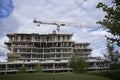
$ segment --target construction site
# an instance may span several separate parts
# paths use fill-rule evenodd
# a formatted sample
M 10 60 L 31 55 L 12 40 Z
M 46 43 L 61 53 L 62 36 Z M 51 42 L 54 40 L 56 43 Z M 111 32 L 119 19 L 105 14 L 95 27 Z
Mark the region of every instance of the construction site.
M 7 47 L 10 52 L 6 55 L 8 56 L 7 62 L 0 62 L 0 73 L 16 73 L 21 66 L 24 65 L 27 67 L 27 71 L 30 72 L 32 72 L 36 70 L 35 65 L 38 64 L 36 63 L 41 64 L 43 73 L 44 72 L 68 72 L 72 71 L 72 68 L 69 68 L 69 60 L 71 59 L 72 55 L 76 54 L 78 56 L 84 58 L 89 65 L 88 70 L 92 71 L 95 70 L 103 70 L 109 68 L 109 64 L 99 57 L 90 57 L 88 56 L 92 53 L 92 49 L 89 47 L 90 43 L 77 43 L 73 41 L 72 42 L 72 38 L 73 34 L 64 34 L 57 33 L 60 31 L 60 27 L 63 26 L 67 25 L 66 24 L 60 23 L 61 24 L 53 23 L 43 23 L 39 21 L 34 20 L 33 22 L 38 24 L 38 26 L 41 24 L 45 24 L 49 25 L 50 24 L 55 25 L 57 26 L 57 30 L 55 30 L 51 33 L 50 34 L 46 34 L 30 33 L 31 34 L 25 33 L 9 33 L 6 35 L 9 39 L 9 41 L 5 43 Z

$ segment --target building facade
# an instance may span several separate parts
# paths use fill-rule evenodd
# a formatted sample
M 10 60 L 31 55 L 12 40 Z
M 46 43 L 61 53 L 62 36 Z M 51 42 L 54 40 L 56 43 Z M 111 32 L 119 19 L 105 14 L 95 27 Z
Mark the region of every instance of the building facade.
M 40 63 L 44 72 L 63 72 L 70 71 L 73 69 L 69 68 L 69 61 L 72 56 L 74 54 L 80 57 L 86 58 L 88 63 L 90 63 L 90 68 L 88 69 L 98 69 L 94 67 L 94 61 L 93 64 L 87 59 L 89 54 L 90 55 L 92 50 L 93 49 L 89 48 L 90 43 L 76 43 L 73 41 L 72 40 L 72 34 L 57 34 L 54 30 L 52 34 L 39 34 L 35 33 L 31 34 L 21 33 L 13 33 L 7 34 L 7 36 L 9 39 L 9 41 L 5 43 L 10 51 L 10 53 L 8 53 L 8 63 L 0 63 L 0 70 L 2 73 L 2 69 L 4 73 L 6 69 L 7 72 L 10 72 L 10 70 L 14 72 L 18 71 L 18 69 L 22 64 L 26 65 L 28 71 L 34 71 L 35 69 L 35 65 L 36 63 Z M 102 63 L 104 65 L 103 68 L 107 68 L 109 66 Z M 100 61 L 99 62 L 100 64 Z M 92 67 L 94 68 L 91 68 Z

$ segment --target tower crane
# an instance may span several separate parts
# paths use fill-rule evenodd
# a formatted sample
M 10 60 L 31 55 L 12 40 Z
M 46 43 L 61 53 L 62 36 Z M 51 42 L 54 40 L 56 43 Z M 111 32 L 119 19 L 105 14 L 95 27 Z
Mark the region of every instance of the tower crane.
M 40 27 L 40 24 L 55 25 L 57 26 L 56 30 L 59 32 L 60 31 L 60 27 L 67 26 L 73 26 L 77 27 L 75 26 L 80 27 L 93 28 L 95 28 L 95 26 L 89 25 L 85 25 L 74 23 L 61 22 L 49 22 L 39 21 L 35 19 L 34 18 L 33 23 L 36 23 L 38 27 L 39 25 Z

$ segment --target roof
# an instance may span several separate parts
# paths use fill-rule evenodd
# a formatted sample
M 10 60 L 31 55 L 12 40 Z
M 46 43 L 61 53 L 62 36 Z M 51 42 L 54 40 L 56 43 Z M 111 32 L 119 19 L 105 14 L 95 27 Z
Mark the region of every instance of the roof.
M 58 35 L 67 35 L 65 36 L 69 35 L 67 36 L 72 36 L 72 34 L 57 34 L 59 33 L 53 34 L 54 33 L 50 34 L 45 34 L 33 33 L 9 33 L 5 35 L 9 36 L 7 37 L 17 35 L 36 35 L 45 36 Z

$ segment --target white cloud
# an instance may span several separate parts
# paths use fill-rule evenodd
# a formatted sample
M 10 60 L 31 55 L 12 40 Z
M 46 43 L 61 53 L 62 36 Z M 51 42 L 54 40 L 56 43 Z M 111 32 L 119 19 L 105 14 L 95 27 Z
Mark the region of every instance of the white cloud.
M 0 61 L 6 61 L 7 57 L 7 53 L 9 52 L 6 47 L 5 48 L 4 42 L 8 40 L 8 38 L 6 37 L 2 37 L 0 40 Z
M 98 34 L 98 36 L 103 35 L 101 36 L 110 35 L 108 32 L 104 31 L 95 31 L 90 33 L 97 36 Z
M 111 0 L 63 0 L 65 1 L 59 0 L 28 0 L 30 1 L 24 0 L 13 0 L 13 1 L 15 8 L 13 14 L 20 24 L 18 29 L 17 32 L 38 33 L 51 33 L 55 28 L 55 26 L 45 25 L 41 25 L 40 27 L 36 27 L 36 25 L 32 23 L 34 17 L 35 17 L 39 20 L 46 21 L 54 21 L 71 22 L 81 24 L 85 24 L 90 26 L 91 25 L 96 25 L 96 21 L 103 19 L 104 13 L 99 9 L 97 9 L 95 8 L 97 3 L 102 1 L 103 2 L 110 4 Z M 104 49 L 105 51 L 105 45 L 106 43 L 104 35 L 108 35 L 107 34 L 104 30 L 96 31 L 89 32 L 89 29 L 85 28 L 81 28 L 67 27 L 63 27 L 65 28 L 61 28 L 61 32 L 65 33 L 69 33 L 74 34 L 73 39 L 74 40 L 80 42 L 90 42 L 93 49 L 93 53 L 95 54 L 99 53 L 98 56 Z M 10 25 L 12 25 L 12 23 L 7 24 Z M 14 25 L 17 26 L 19 25 Z M 15 28 L 10 28 L 13 29 Z M 13 32 L 15 32 L 14 30 Z

